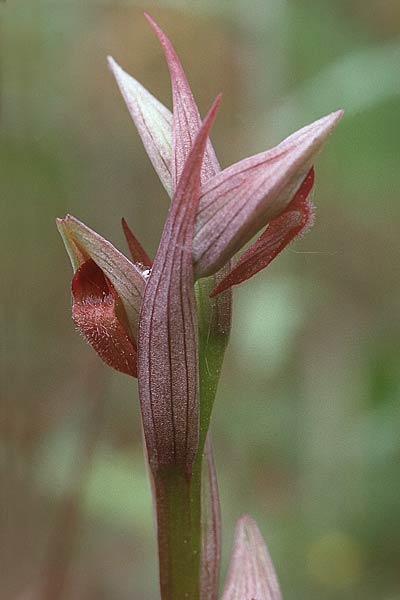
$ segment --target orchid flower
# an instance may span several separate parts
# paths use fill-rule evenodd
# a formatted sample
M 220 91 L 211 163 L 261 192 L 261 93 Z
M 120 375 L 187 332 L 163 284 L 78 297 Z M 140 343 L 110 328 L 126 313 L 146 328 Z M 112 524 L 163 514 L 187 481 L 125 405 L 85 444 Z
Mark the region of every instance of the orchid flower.
M 132 258 L 125 257 L 112 244 L 70 215 L 56 221 L 74 269 L 72 289 L 74 323 L 103 360 L 118 371 L 138 378 L 139 394 L 146 451 L 155 503 L 160 571 L 161 596 L 163 600 L 217 600 L 220 551 L 220 517 L 217 482 L 209 432 L 210 417 L 230 328 L 232 286 L 244 281 L 268 265 L 293 239 L 306 231 L 314 221 L 310 196 L 314 181 L 314 161 L 343 112 L 334 112 L 295 132 L 274 148 L 244 159 L 221 171 L 209 135 L 222 98 L 218 96 L 203 122 L 180 61 L 169 39 L 153 20 L 146 15 L 162 46 L 170 72 L 173 104 L 172 112 L 109 57 L 109 64 L 150 159 L 171 201 L 170 207 L 154 262 L 148 255 L 123 218 L 122 226 Z M 231 566 L 222 600 L 279 600 L 281 596 L 270 558 L 255 523 L 248 517 L 242 517 L 237 528 Z M 242 254 L 234 266 L 233 258 L 263 229 L 262 233 Z

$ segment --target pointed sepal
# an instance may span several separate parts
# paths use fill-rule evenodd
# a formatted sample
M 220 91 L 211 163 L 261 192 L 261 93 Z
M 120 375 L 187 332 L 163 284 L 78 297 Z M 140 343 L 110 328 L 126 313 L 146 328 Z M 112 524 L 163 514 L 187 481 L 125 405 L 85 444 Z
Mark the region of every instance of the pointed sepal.
M 108 57 L 108 64 L 115 78 L 130 114 L 135 124 L 151 162 L 168 194 L 172 197 L 172 174 L 171 167 L 172 145 L 172 113 L 135 79 L 123 70 L 112 57 Z
M 297 237 L 304 234 L 311 226 L 314 220 L 313 207 L 309 197 L 314 181 L 314 170 L 311 169 L 293 199 L 283 213 L 277 218 L 272 220 L 258 240 L 245 251 L 231 271 L 226 275 L 212 291 L 209 296 L 213 297 L 232 286 L 247 280 L 261 270 L 267 267 L 282 250 Z
M 150 269 L 152 265 L 152 261 L 137 238 L 135 236 L 124 218 L 122 218 L 121 222 L 123 230 L 133 262 L 142 267 L 145 273 Z
M 267 548 L 255 521 L 249 515 L 244 515 L 239 520 L 236 527 L 235 536 L 227 579 L 221 600 L 282 600 L 281 592 L 273 564 Z
M 73 299 L 72 312 L 72 318 L 78 329 L 106 364 L 123 373 L 137 377 L 137 359 L 136 344 L 130 335 L 125 310 L 113 285 L 96 263 L 92 259 L 88 259 L 78 268 L 74 275 L 71 286 Z
M 201 125 L 201 120 L 198 108 L 186 76 L 178 56 L 170 40 L 162 30 L 146 12 L 145 15 L 156 34 L 162 46 L 169 69 L 171 79 L 173 104 L 172 158 L 171 163 L 173 186 L 175 190 L 190 151 Z M 208 139 L 201 174 L 202 183 L 217 173 L 221 169 L 210 141 Z
M 303 128 L 289 137 L 273 149 L 243 160 L 229 167 L 204 184 L 199 205 L 193 249 L 196 277 L 204 277 L 216 271 L 260 230 L 284 211 L 296 193 L 329 135 L 341 117 L 344 111 L 337 111 Z
M 155 472 L 164 467 L 177 466 L 190 476 L 198 446 L 199 422 L 198 329 L 194 291 L 192 248 L 194 225 L 198 204 L 200 185 L 200 173 L 207 139 L 219 102 L 218 98 L 202 125 L 186 163 L 171 205 L 158 250 L 145 290 L 140 318 L 138 349 L 139 393 L 150 467 Z

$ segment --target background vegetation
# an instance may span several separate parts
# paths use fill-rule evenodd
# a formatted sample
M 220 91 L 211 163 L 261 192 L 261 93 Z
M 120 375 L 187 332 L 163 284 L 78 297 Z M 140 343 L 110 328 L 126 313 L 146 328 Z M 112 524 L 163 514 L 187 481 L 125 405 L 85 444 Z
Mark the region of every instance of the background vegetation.
M 170 103 L 168 72 L 159 46 L 141 13 L 147 9 L 172 38 L 187 70 L 203 115 L 218 91 L 224 92 L 223 105 L 212 136 L 223 166 L 273 145 L 295 129 L 341 106 L 347 114 L 318 162 L 316 191 L 317 217 L 313 231 L 290 248 L 269 269 L 235 291 L 234 326 L 213 421 L 223 511 L 225 571 L 236 518 L 245 510 L 255 515 L 268 542 L 281 581 L 285 600 L 398 600 L 400 596 L 400 458 L 399 265 L 400 3 L 396 0 L 166 0 L 153 3 L 104 0 L 11 0 L 1 3 L 1 112 L 0 151 L 2 292 L 1 399 L 0 457 L 1 461 L 1 597 L 5 600 L 101 600 L 156 599 L 158 586 L 149 496 L 143 464 L 136 383 L 106 368 L 75 332 L 70 317 L 70 267 L 53 220 L 69 211 L 124 249 L 119 217 L 124 216 L 151 253 L 155 251 L 167 209 L 167 199 L 146 156 L 104 60 L 109 53 L 166 103 Z

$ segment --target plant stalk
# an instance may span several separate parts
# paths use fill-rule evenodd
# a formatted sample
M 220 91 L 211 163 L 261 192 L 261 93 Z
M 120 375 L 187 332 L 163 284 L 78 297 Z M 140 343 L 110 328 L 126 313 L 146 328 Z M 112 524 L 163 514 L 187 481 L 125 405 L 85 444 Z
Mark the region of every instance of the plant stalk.
M 200 600 L 201 551 L 202 547 L 201 498 L 202 461 L 209 424 L 225 350 L 229 338 L 231 315 L 231 291 L 224 292 L 216 299 L 210 299 L 209 294 L 216 281 L 216 276 L 196 282 L 196 291 L 199 328 L 199 358 L 200 404 L 199 446 L 191 477 L 177 467 L 162 470 L 153 474 L 157 514 L 157 527 L 161 596 L 162 600 Z
M 162 600 L 199 600 L 200 555 L 201 541 L 201 518 L 200 479 L 196 474 L 189 480 L 183 472 L 175 468 L 170 468 L 158 472 L 154 479 L 157 511 L 157 526 L 159 561 L 161 593 Z

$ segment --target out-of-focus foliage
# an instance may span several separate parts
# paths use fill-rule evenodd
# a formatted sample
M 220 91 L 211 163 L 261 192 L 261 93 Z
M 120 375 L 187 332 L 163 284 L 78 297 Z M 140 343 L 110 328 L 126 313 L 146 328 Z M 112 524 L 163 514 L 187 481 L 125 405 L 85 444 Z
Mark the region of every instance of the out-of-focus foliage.
M 142 455 L 137 393 L 132 380 L 106 369 L 74 330 L 70 318 L 70 267 L 53 220 L 69 211 L 123 248 L 120 217 L 124 216 L 148 249 L 154 253 L 167 209 L 167 198 L 150 165 L 105 62 L 108 53 L 166 103 L 170 103 L 168 75 L 161 51 L 141 12 L 145 8 L 161 23 L 177 46 L 204 114 L 216 92 L 224 92 L 223 105 L 214 130 L 215 146 L 224 165 L 271 146 L 295 129 L 342 105 L 347 113 L 318 162 L 316 191 L 317 217 L 314 229 L 253 280 L 235 290 L 234 329 L 214 414 L 213 427 L 223 509 L 225 566 L 236 518 L 245 510 L 255 515 L 269 544 L 286 600 L 394 600 L 400 596 L 400 456 L 399 255 L 400 21 L 398 0 L 243 0 L 165 1 L 145 5 L 131 1 L 10 0 L 1 3 L 1 110 L 0 153 L 2 290 L 1 401 L 1 597 L 5 600 L 157 599 L 157 572 L 151 510 Z

